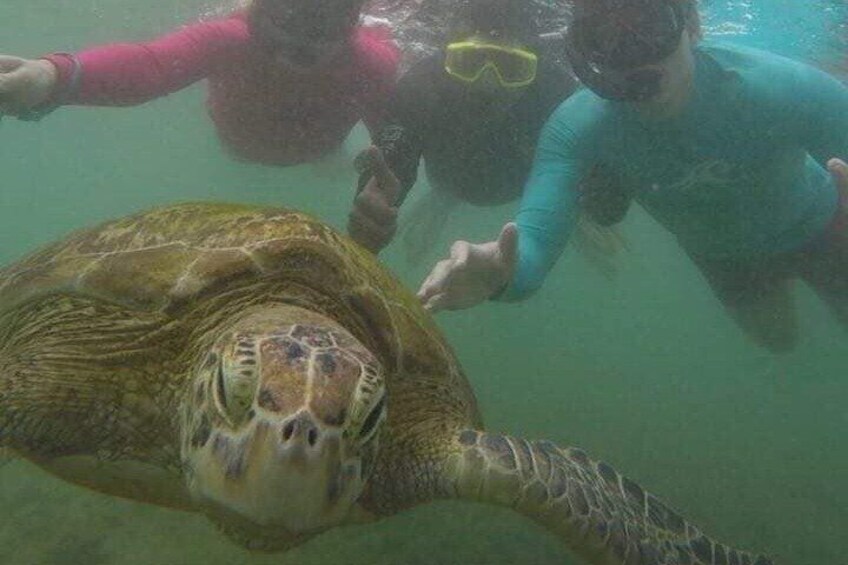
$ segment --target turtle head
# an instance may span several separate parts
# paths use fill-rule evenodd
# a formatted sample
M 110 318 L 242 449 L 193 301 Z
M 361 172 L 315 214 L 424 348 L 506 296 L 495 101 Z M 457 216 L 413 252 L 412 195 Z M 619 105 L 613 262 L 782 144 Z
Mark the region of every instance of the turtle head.
M 324 529 L 343 522 L 362 491 L 376 457 L 380 431 L 386 415 L 386 393 L 381 366 L 375 357 L 336 321 L 294 306 L 279 306 L 245 314 L 225 328 L 199 365 L 183 406 L 182 457 L 189 488 L 194 499 L 218 522 L 235 520 L 247 524 L 250 529 L 280 530 L 295 535 Z

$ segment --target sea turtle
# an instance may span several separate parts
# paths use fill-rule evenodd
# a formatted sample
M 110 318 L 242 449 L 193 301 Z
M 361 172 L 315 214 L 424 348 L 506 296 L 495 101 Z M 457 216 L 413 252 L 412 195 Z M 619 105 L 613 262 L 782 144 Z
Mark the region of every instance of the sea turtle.
M 449 345 L 415 298 L 372 255 L 326 225 L 300 213 L 284 209 L 208 203 L 166 206 L 81 231 L 0 271 L 0 444 L 59 477 L 107 494 L 205 514 L 234 540 L 256 550 L 284 550 L 334 526 L 384 517 L 435 499 L 461 499 L 510 507 L 554 532 L 589 564 L 767 564 L 771 561 L 720 545 L 607 464 L 594 461 L 581 450 L 484 431 L 472 392 Z

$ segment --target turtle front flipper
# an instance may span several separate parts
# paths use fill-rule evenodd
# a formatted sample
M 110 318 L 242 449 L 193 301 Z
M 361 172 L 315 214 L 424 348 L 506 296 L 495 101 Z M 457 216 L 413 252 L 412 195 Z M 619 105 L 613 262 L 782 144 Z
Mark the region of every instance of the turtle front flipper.
M 569 547 L 589 563 L 596 565 L 658 565 L 721 564 L 772 565 L 771 559 L 738 551 L 714 541 L 634 482 L 618 473 L 606 463 L 593 461 L 580 449 L 559 447 L 548 441 L 534 441 L 465 429 L 454 438 L 446 462 L 443 489 L 449 496 L 510 507 L 534 520 L 561 537 Z

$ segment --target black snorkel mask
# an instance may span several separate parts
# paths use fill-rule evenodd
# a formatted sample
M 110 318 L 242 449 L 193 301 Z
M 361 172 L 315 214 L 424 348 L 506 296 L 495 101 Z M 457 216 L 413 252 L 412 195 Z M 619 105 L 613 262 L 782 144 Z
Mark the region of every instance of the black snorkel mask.
M 651 98 L 659 92 L 662 73 L 654 69 L 639 68 L 660 62 L 672 54 L 678 48 L 686 22 L 686 0 L 589 0 L 597 3 L 593 11 L 584 15 L 578 15 L 569 27 L 565 38 L 566 52 L 575 74 L 587 87 L 601 97 L 613 101 L 643 101 Z

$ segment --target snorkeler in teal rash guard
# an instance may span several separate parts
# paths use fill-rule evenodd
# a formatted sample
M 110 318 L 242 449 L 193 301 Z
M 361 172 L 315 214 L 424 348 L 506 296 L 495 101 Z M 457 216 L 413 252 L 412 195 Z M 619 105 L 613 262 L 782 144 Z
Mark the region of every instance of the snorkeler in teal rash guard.
M 800 276 L 827 302 L 842 323 L 848 328 L 848 167 L 843 160 L 848 153 L 848 89 L 829 75 L 809 66 L 757 50 L 700 41 L 700 24 L 694 0 L 588 0 L 578 7 L 566 43 L 575 72 L 588 88 L 574 95 L 557 109 L 544 128 L 515 223 L 506 224 L 498 240 L 481 244 L 455 243 L 450 258 L 438 263 L 418 293 L 430 310 L 465 308 L 487 299 L 521 300 L 538 289 L 571 235 L 577 208 L 577 183 L 595 162 L 605 161 L 624 181 L 634 199 L 676 237 L 735 320 L 757 343 L 777 353 L 795 345 L 797 330 L 790 283 Z

